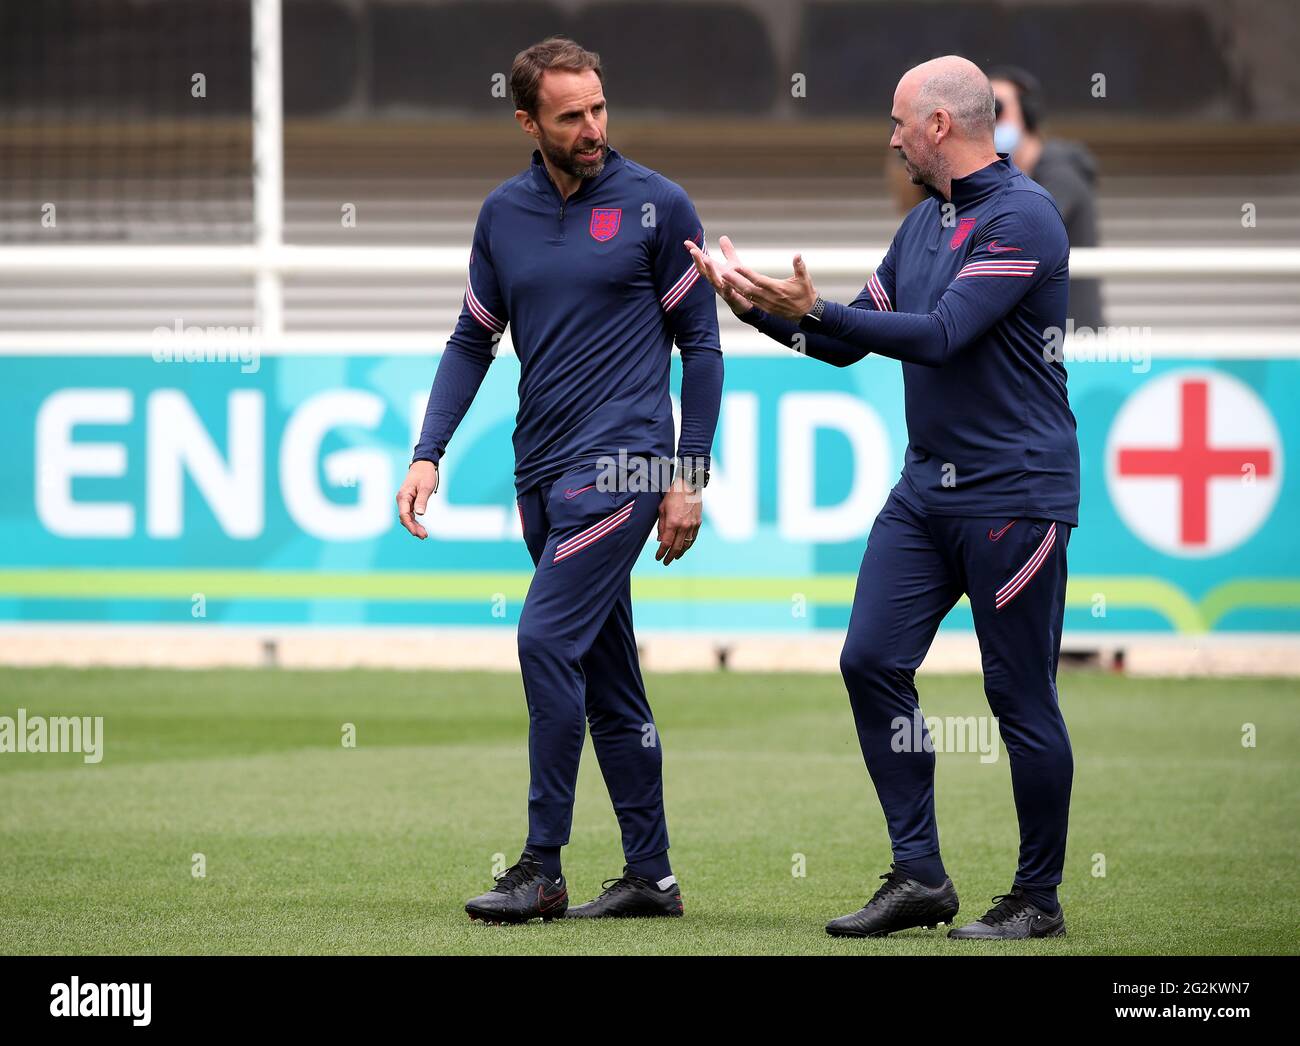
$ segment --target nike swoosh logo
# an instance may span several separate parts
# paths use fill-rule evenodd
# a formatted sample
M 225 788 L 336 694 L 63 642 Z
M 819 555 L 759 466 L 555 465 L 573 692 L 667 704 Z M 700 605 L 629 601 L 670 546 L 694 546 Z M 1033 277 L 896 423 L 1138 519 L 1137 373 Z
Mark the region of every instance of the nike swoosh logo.
M 566 894 L 566 890 L 562 887 L 557 893 L 547 896 L 544 891 L 544 887 L 539 885 L 538 890 L 538 905 L 540 910 L 547 910 L 556 906 L 559 902 L 563 900 Z
M 997 541 L 1017 522 L 1013 520 L 995 532 L 992 528 L 988 531 L 988 537 L 990 541 Z
M 584 492 L 594 488 L 594 484 L 576 490 L 569 488 L 564 493 L 564 498 L 570 500 Z
M 991 253 L 1013 252 L 1017 252 L 1021 250 L 1020 248 L 1008 246 L 1000 246 L 996 239 L 987 246 L 987 250 Z

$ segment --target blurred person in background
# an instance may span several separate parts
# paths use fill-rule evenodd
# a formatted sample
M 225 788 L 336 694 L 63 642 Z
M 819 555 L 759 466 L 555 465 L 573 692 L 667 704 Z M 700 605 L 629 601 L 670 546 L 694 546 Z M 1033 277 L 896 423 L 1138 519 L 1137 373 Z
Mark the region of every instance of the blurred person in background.
M 987 70 L 995 97 L 995 148 L 999 154 L 1010 154 L 1014 164 L 1050 192 L 1062 215 L 1071 247 L 1094 247 L 1099 245 L 1096 199 L 1097 162 L 1084 144 L 1045 136 L 1041 128 L 1046 114 L 1041 85 L 1031 73 L 1016 66 L 997 66 Z M 1102 328 L 1104 321 L 1099 280 L 1071 277 L 1068 315 L 1077 327 Z

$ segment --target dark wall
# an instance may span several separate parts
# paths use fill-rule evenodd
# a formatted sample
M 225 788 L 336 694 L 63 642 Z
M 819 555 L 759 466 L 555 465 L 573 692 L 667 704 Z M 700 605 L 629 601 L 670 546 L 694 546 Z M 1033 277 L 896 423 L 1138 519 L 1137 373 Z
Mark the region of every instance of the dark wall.
M 10 110 L 65 114 L 170 117 L 247 115 L 251 102 L 250 10 L 246 0 L 4 0 L 0 5 L 0 105 Z M 192 76 L 201 72 L 206 80 L 204 99 L 195 98 L 191 92 Z
M 285 109 L 290 117 L 335 116 L 352 119 L 433 116 L 471 117 L 510 109 L 510 102 L 492 93 L 492 76 L 506 74 L 515 51 L 553 32 L 568 34 L 603 55 L 610 101 L 620 114 L 777 117 L 842 117 L 883 109 L 901 72 L 916 61 L 955 50 L 983 63 L 1012 63 L 1028 67 L 1042 78 L 1050 111 L 1068 118 L 1250 119 L 1253 93 L 1226 57 L 1243 49 L 1223 36 L 1233 28 L 1209 4 L 1153 2 L 1071 4 L 982 0 L 777 3 L 773 0 L 645 2 L 607 0 L 578 5 L 517 0 L 285 0 Z M 250 105 L 249 11 L 246 0 L 16 0 L 0 8 L 0 107 L 99 114 L 243 116 Z M 194 71 L 208 76 L 208 98 L 196 105 L 188 90 Z M 1096 72 L 1107 75 L 1104 110 L 1089 92 Z M 790 86 L 795 73 L 807 77 L 807 97 L 792 101 Z
M 1128 115 L 1195 115 L 1234 99 L 1231 79 L 1206 15 L 1198 9 L 1111 2 L 1052 7 L 980 2 L 940 4 L 896 2 L 852 4 L 822 2 L 806 4 L 799 47 L 801 67 L 810 70 L 809 107 L 819 116 L 859 115 L 865 99 L 890 98 L 901 72 L 923 60 L 956 51 L 985 67 L 1015 65 L 1029 68 L 1039 79 L 1052 112 L 1073 117 Z M 1104 111 L 1091 93 L 1095 73 L 1105 75 Z

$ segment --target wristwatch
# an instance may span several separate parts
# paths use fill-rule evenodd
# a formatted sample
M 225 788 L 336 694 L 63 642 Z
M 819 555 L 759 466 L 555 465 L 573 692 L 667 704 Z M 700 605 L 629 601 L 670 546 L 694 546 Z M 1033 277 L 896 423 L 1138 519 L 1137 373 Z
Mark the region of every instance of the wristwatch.
M 710 476 L 709 468 L 702 466 L 681 469 L 681 476 L 691 488 L 698 490 L 707 487 Z
M 820 322 L 826 307 L 826 301 L 819 295 L 815 301 L 812 307 L 806 315 L 806 318 L 810 318 Z

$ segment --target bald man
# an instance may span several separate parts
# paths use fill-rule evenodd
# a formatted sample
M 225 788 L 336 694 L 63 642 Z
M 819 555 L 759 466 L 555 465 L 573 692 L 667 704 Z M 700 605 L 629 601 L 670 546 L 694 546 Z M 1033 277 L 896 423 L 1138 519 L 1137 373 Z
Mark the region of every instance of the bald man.
M 744 266 L 726 236 L 721 260 L 687 243 L 698 268 L 742 320 L 810 357 L 843 367 L 872 352 L 902 361 L 909 443 L 901 476 L 874 522 L 861 567 L 841 662 L 864 758 L 885 814 L 894 858 L 883 885 L 861 910 L 828 923 L 832 936 L 883 936 L 902 929 L 950 924 L 958 913 L 958 897 L 941 858 L 934 809 L 934 756 L 913 679 L 944 616 L 967 594 L 982 655 L 985 689 L 1009 757 L 1020 832 L 1019 864 L 1012 886 L 981 919 L 948 933 L 959 940 L 1063 936 L 1066 924 L 1056 896 L 1063 870 L 1073 761 L 1055 684 L 1066 584 L 1066 545 L 1077 521 L 1080 460 L 1064 370 L 1044 331 L 1066 326 L 1069 246 L 1063 222 L 1049 194 L 994 150 L 994 99 L 987 77 L 968 60 L 951 55 L 913 68 L 899 82 L 893 101 L 891 146 L 927 197 L 907 214 L 881 264 L 849 306 L 823 300 L 798 254 L 791 278 L 771 279 Z

